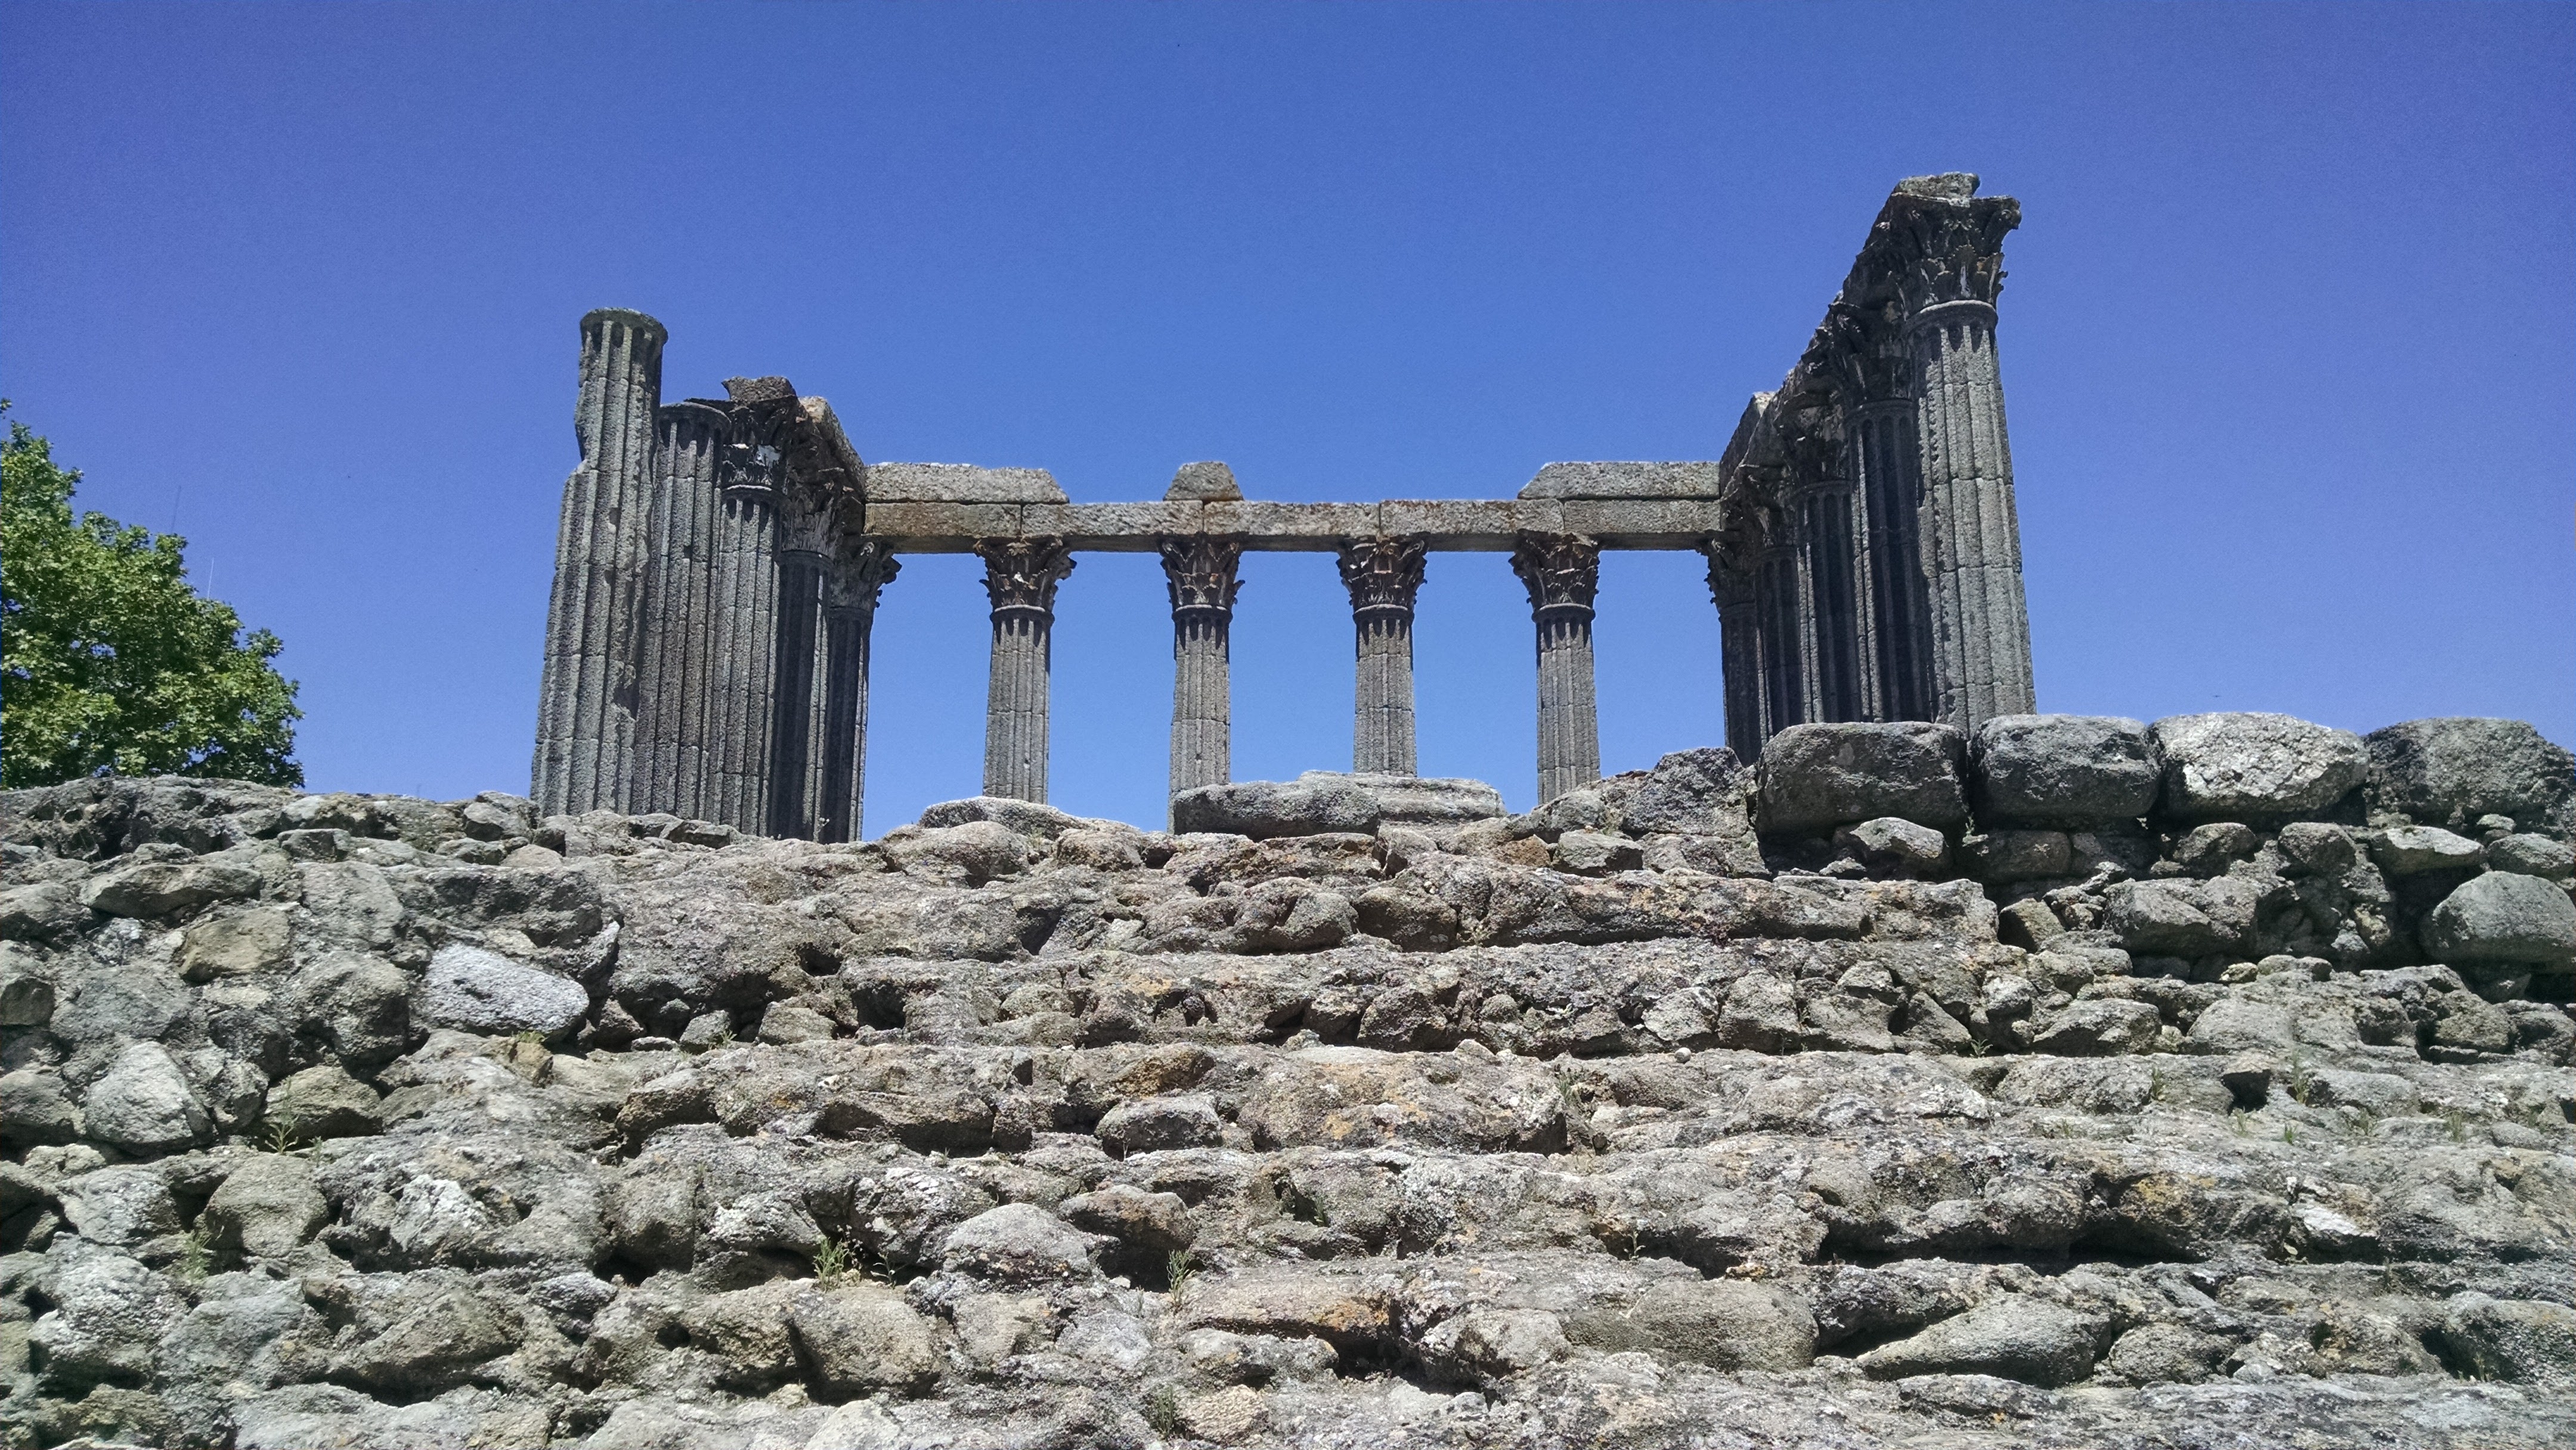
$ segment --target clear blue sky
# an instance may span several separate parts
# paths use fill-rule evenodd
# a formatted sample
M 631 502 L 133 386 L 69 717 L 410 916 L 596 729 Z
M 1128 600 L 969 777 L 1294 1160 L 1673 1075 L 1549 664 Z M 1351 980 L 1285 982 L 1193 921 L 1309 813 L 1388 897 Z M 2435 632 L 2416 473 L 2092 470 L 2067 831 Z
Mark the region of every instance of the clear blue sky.
M 669 324 L 666 397 L 773 371 L 833 400 L 864 457 L 1049 467 L 1077 500 L 1154 498 L 1182 460 L 1224 458 L 1256 497 L 1503 496 L 1551 459 L 1715 457 L 1749 392 L 1774 385 L 1799 351 L 1896 178 L 1960 168 L 2023 200 L 2001 333 L 2042 709 L 2144 716 L 2217 708 L 2277 709 L 2361 730 L 2422 714 L 2510 714 L 2576 742 L 2576 12 L 2565 6 L 1926 6 L 13 5 L 0 13 L 0 391 L 87 476 L 83 504 L 187 536 L 196 580 L 287 640 L 312 785 L 453 795 L 525 786 L 556 512 L 572 449 L 577 317 L 595 305 L 643 308 Z M 1151 559 L 1088 555 L 1061 594 L 1056 649 L 1055 800 L 1076 811 L 1160 821 L 1170 681 L 1168 613 Z M 878 616 L 870 832 L 978 786 L 987 623 L 969 560 L 909 561 Z M 1418 626 L 1422 767 L 1534 794 L 1533 654 L 1526 605 L 1501 556 L 1435 555 Z M 1235 633 L 1238 778 L 1349 764 L 1348 610 L 1325 555 L 1252 558 Z M 1721 738 L 1715 620 L 1692 556 L 1617 555 L 1605 566 L 1598 634 L 1605 769 Z

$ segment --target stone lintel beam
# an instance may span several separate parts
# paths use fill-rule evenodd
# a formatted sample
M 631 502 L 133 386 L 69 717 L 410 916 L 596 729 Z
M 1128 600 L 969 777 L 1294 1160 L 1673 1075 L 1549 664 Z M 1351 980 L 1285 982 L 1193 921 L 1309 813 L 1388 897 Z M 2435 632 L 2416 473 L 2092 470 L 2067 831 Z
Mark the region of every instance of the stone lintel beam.
M 1650 499 L 1394 500 L 1363 504 L 1246 501 L 1055 504 L 884 501 L 871 498 L 866 510 L 866 533 L 901 553 L 969 553 L 981 539 L 1049 537 L 1078 552 L 1156 552 L 1165 537 L 1217 534 L 1239 540 L 1245 551 L 1335 552 L 1354 538 L 1401 537 L 1418 540 L 1427 550 L 1509 553 L 1523 534 L 1586 536 L 1607 549 L 1693 550 L 1720 527 L 1720 506 L 1713 500 Z

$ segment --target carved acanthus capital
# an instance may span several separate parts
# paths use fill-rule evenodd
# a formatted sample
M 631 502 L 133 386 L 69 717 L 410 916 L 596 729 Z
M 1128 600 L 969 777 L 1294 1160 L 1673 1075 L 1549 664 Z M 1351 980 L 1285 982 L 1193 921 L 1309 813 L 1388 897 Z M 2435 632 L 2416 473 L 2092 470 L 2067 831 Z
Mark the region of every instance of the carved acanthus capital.
M 975 551 L 987 564 L 986 586 L 993 611 L 1029 610 L 1051 613 L 1057 585 L 1074 570 L 1074 560 L 1061 539 L 1056 537 L 987 538 L 976 542 Z
M 1242 547 L 1239 539 L 1209 534 L 1167 537 L 1158 542 L 1174 615 L 1190 612 L 1207 612 L 1230 616 L 1240 584 L 1237 573 Z
M 1700 550 L 1708 560 L 1707 579 L 1713 602 L 1721 611 L 1729 611 L 1751 601 L 1755 591 L 1753 572 L 1745 564 L 1755 553 L 1749 542 L 1738 533 L 1710 536 L 1701 543 Z
M 1347 541 L 1339 550 L 1339 569 L 1356 614 L 1393 611 L 1410 615 L 1425 572 L 1426 542 L 1416 537 L 1380 537 Z
M 827 609 L 872 613 L 878 604 L 882 588 L 897 575 L 900 566 L 891 548 L 880 539 L 844 536 L 828 576 Z
M 719 486 L 728 500 L 766 504 L 774 502 L 781 474 L 782 457 L 774 446 L 756 437 L 737 437 L 728 438 L 718 451 L 717 468 Z
M 2018 205 L 2008 198 L 1959 199 L 1899 197 L 1892 200 L 1884 221 L 1907 262 L 1898 281 L 1908 318 L 1944 304 L 1966 302 L 1994 305 L 1998 298 L 2005 275 L 2002 256 L 2003 237 L 2019 223 Z
M 1588 617 L 1592 611 L 1597 589 L 1600 548 L 1595 540 L 1581 535 L 1523 533 L 1517 537 L 1510 562 L 1528 592 L 1534 617 L 1543 618 L 1552 613 L 1577 612 Z
M 1893 306 L 1859 307 L 1839 300 L 1832 304 L 1801 366 L 1812 369 L 1843 406 L 1854 408 L 1908 398 L 1910 364 Z

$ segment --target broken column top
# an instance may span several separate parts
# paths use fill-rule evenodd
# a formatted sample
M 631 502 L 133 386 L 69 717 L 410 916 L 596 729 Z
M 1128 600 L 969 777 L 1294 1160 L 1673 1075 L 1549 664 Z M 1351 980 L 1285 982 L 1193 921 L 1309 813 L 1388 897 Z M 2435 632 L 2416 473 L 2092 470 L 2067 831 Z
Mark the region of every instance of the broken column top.
M 1244 497 L 1229 466 L 1222 461 L 1186 462 L 1177 471 L 1164 497 L 1167 502 L 1240 502 Z

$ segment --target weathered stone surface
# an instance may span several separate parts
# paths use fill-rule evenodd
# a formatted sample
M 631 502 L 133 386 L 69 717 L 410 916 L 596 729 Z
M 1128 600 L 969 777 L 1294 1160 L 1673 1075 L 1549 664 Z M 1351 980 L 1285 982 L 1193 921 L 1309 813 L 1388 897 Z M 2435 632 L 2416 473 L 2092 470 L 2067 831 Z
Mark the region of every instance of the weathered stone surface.
M 2487 863 L 2491 869 L 2535 876 L 2563 882 L 2576 875 L 2576 848 L 2565 842 L 2532 833 L 2517 833 L 2496 839 L 2487 844 Z
M 1946 829 L 1963 823 L 1968 815 L 1962 780 L 1964 745 L 1957 732 L 1939 724 L 1805 724 L 1784 730 L 1766 743 L 1760 763 L 1760 828 L 1766 832 L 1810 832 L 1881 816 L 1899 817 L 1921 825 Z
M 36 1317 L 27 1342 L 44 1355 L 44 1379 L 57 1394 L 76 1399 L 87 1387 L 104 1382 L 131 1383 L 146 1379 L 153 1372 L 156 1348 L 171 1325 L 187 1312 L 187 1304 L 170 1280 L 128 1257 L 102 1252 L 79 1256 L 54 1271 L 46 1293 L 54 1306 Z
M 1546 464 L 1517 495 L 1524 499 L 1626 499 L 1717 498 L 1723 479 L 1717 466 L 1706 462 L 1573 462 Z
M 371 1135 L 381 1130 L 383 1113 L 379 1094 L 335 1064 L 323 1064 L 291 1075 L 269 1088 L 262 1118 L 296 1138 L 307 1140 Z
M 1910 877 L 1936 877 L 1949 863 L 1948 841 L 1940 831 L 1896 817 L 1881 817 L 1837 829 L 1834 838 L 1837 848 L 1878 875 Z
M 91 1244 L 132 1248 L 181 1228 L 178 1208 L 160 1173 L 148 1167 L 120 1165 L 100 1168 L 63 1183 L 57 1191 L 63 1213 L 72 1228 Z
M 2275 822 L 2316 814 L 2334 806 L 2363 783 L 2368 773 L 2368 757 L 2359 736 L 2282 715 L 2257 712 L 2222 712 L 2170 717 L 2155 722 L 2149 733 L 2164 766 L 2159 811 L 2179 821 Z
M 2427 918 L 2423 930 L 2425 949 L 2441 960 L 2558 964 L 2576 960 L 2576 905 L 2560 885 L 2538 877 L 2492 871 L 2465 882 L 2450 893 Z
M 1348 778 L 1320 777 L 1292 782 L 1246 782 L 1198 788 L 1176 794 L 1171 805 L 1174 831 L 1241 835 L 1257 839 L 1345 832 L 1374 833 L 1383 815 L 1375 792 Z
M 1003 1282 L 1022 1283 L 1058 1278 L 1086 1276 L 1093 1272 L 1099 1241 L 1040 1208 L 1024 1204 L 1007 1204 L 988 1210 L 958 1225 L 948 1236 L 944 1264 L 952 1269 Z
M 330 1218 L 330 1206 L 316 1185 L 312 1167 L 300 1158 L 284 1154 L 263 1154 L 248 1159 L 229 1173 L 207 1201 L 203 1213 L 209 1242 L 220 1248 L 236 1249 L 258 1258 L 287 1255 L 308 1241 Z
M 2125 718 L 2063 715 L 2007 715 L 1983 721 L 1969 740 L 1968 768 L 1970 807 L 1980 827 L 2074 828 L 2143 817 L 2155 807 L 2164 765 L 2146 725 Z
M 1941 1321 L 1915 1335 L 1861 1355 L 1860 1365 L 1874 1378 L 1891 1378 L 1919 1374 L 1990 1374 L 2053 1388 L 2086 1378 L 2103 1349 L 2110 1325 L 2106 1318 L 2024 1295 L 1998 1295 L 1955 1317 Z
M 164 1153 L 190 1146 L 210 1134 L 212 1124 L 200 1099 L 170 1053 L 158 1043 L 131 1044 L 116 1055 L 105 1074 L 89 1087 L 81 1101 L 85 1137 L 132 1152 Z
M 1068 498 L 1046 469 L 986 468 L 972 465 L 939 463 L 874 463 L 867 466 L 865 488 L 870 501 L 890 503 L 917 502 L 992 503 L 1066 503 Z
M 533 1032 L 551 1038 L 572 1029 L 591 1005 L 587 992 L 577 983 L 485 949 L 461 944 L 442 946 L 432 959 L 415 1001 L 414 1017 L 425 1025 L 485 1033 Z
M 841 1282 L 799 1293 L 792 1302 L 788 1318 L 798 1346 L 818 1383 L 837 1396 L 882 1392 L 919 1393 L 928 1388 L 939 1370 L 937 1351 L 930 1323 L 887 1286 Z
M 2561 833 L 2571 824 L 2563 818 L 2571 795 L 2576 795 L 2576 758 L 2525 722 L 2490 718 L 2456 717 L 2409 721 L 2374 731 L 2368 738 L 2370 798 L 2376 808 L 2405 814 L 2419 823 L 2462 829 L 2488 813 L 2510 817 L 2528 828 L 2554 822 Z
M 2371 857 L 2385 875 L 2393 878 L 2443 870 L 2474 869 L 2483 863 L 2486 849 L 2478 843 L 2438 827 L 2416 826 L 2392 828 L 2378 834 L 2371 844 Z
M 258 873 L 241 866 L 188 862 L 152 861 L 115 870 L 93 880 L 81 892 L 81 902 L 91 910 L 109 915 L 160 918 L 184 915 L 215 901 L 257 895 L 262 883 Z

